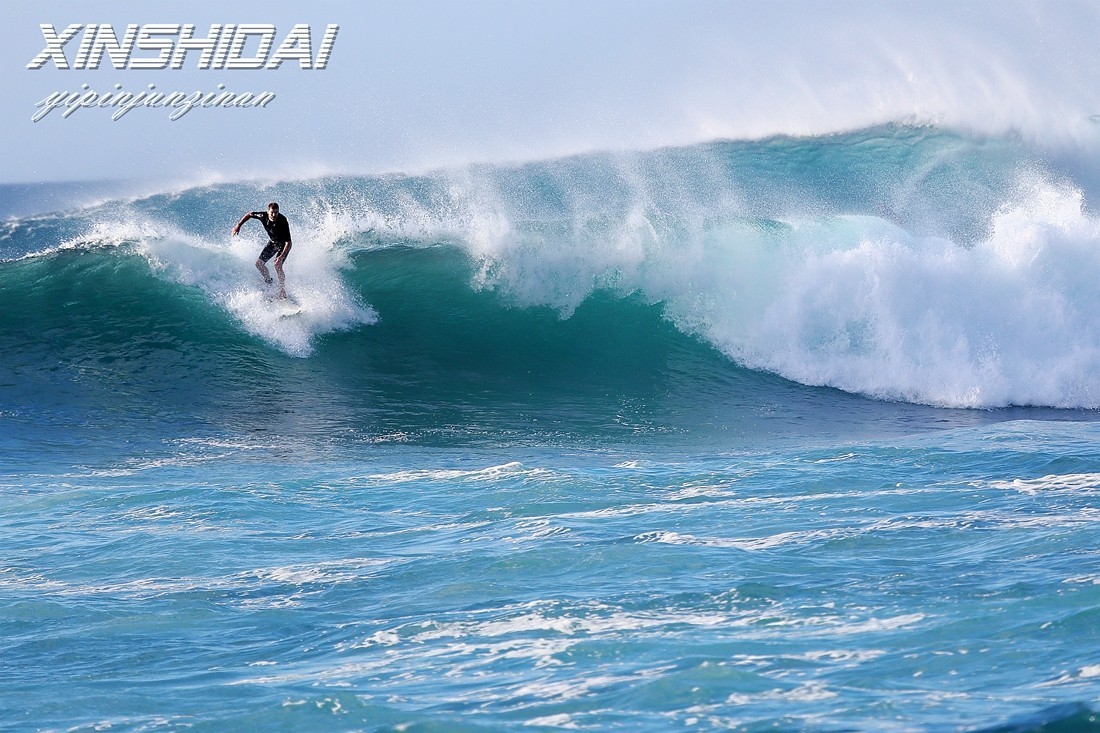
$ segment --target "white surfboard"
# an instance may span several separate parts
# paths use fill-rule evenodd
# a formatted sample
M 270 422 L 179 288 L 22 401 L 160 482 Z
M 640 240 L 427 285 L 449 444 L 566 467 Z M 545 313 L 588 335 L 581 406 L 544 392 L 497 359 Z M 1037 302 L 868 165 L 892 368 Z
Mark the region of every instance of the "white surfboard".
M 296 301 L 289 297 L 285 298 L 275 298 L 271 300 L 272 307 L 278 314 L 282 318 L 292 317 L 301 313 L 302 309 L 301 305 Z

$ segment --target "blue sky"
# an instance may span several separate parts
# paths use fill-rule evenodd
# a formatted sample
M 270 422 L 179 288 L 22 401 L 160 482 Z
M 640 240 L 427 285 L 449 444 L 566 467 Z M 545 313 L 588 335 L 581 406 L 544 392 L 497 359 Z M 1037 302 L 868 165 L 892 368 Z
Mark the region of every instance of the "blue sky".
M 0 106 L 0 183 L 133 178 L 181 179 L 308 176 L 328 172 L 412 170 L 478 161 L 517 161 L 601 149 L 640 149 L 726 137 L 759 137 L 777 133 L 812 134 L 893 121 L 932 122 L 999 132 L 1007 129 L 1096 151 L 1100 126 L 1087 120 L 1100 109 L 1100 4 L 1093 2 L 821 2 L 712 0 L 552 0 L 545 2 L 490 0 L 408 0 L 388 2 L 120 2 L 80 3 L 46 0 L 6 5 L 0 36 L 4 105 Z M 190 60 L 184 70 L 76 70 L 24 68 L 45 43 L 37 25 L 46 22 L 60 28 L 71 23 L 111 23 L 121 32 L 127 23 L 194 23 L 202 31 L 214 23 L 274 23 L 281 39 L 294 23 L 311 23 L 316 38 L 328 22 L 342 27 L 327 70 L 198 70 Z M 196 110 L 173 122 L 165 110 L 137 109 L 115 122 L 107 110 L 85 109 L 31 123 L 35 103 L 56 91 L 142 89 L 152 82 L 160 91 L 273 91 L 277 97 L 266 109 Z

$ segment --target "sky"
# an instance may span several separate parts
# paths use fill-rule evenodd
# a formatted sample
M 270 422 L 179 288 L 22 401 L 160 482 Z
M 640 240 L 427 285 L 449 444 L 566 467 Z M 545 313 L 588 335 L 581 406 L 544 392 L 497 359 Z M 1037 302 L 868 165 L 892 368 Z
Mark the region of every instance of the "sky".
M 542 159 L 596 150 L 645 149 L 723 138 L 759 138 L 777 134 L 823 134 L 888 122 L 932 123 L 998 134 L 1009 131 L 1094 155 L 1100 148 L 1100 53 L 1100 3 L 1090 0 L 963 2 L 827 2 L 783 0 L 378 0 L 300 3 L 281 0 L 171 3 L 128 0 L 92 3 L 44 0 L 33 3 L 7 2 L 0 27 L 0 85 L 0 183 L 136 179 L 215 180 L 417 170 L 470 163 Z M 193 53 L 180 70 L 115 69 L 106 58 L 98 69 L 26 68 L 45 45 L 41 22 L 59 30 L 70 24 L 110 23 L 121 36 L 127 24 L 194 23 L 200 36 L 214 23 L 274 23 L 277 46 L 295 24 L 309 24 L 316 44 L 329 23 L 340 27 L 327 68 L 304 70 L 291 61 L 278 69 L 200 69 Z M 114 121 L 110 109 L 82 108 L 63 118 L 59 109 L 34 122 L 37 103 L 57 92 L 81 92 L 84 84 L 93 92 L 142 91 L 151 83 L 164 92 L 274 92 L 275 98 L 263 109 L 195 109 L 172 121 L 169 110 L 139 108 Z M 64 48 L 72 66 L 80 35 Z

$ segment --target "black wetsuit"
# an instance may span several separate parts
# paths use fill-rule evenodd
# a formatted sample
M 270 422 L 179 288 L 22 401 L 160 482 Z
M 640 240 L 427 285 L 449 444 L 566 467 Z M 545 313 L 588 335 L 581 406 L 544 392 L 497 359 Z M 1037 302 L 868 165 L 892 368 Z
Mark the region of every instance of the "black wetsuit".
M 266 211 L 256 211 L 249 214 L 249 218 L 259 220 L 267 231 L 270 241 L 260 254 L 259 259 L 265 263 L 274 256 L 282 251 L 286 243 L 291 241 L 288 219 L 278 212 L 274 221 L 270 220 Z

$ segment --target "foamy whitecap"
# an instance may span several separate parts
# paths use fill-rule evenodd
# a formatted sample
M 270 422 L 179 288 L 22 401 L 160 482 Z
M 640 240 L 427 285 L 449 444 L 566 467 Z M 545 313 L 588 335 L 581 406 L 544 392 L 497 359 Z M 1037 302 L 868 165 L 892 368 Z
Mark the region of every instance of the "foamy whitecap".
M 1007 481 L 996 481 L 988 483 L 995 488 L 1018 491 L 1029 494 L 1035 494 L 1048 491 L 1054 491 L 1090 494 L 1100 491 L 1100 473 L 1083 473 L 1077 474 L 1048 475 L 1033 479 L 1014 479 Z

